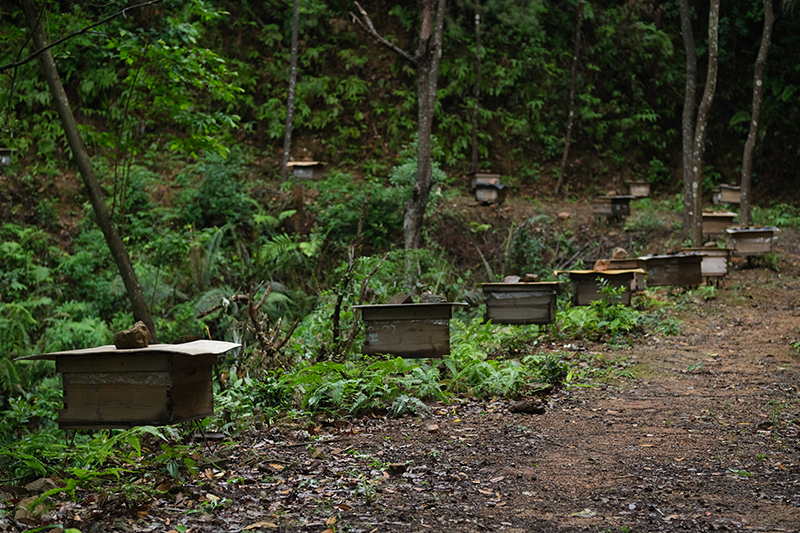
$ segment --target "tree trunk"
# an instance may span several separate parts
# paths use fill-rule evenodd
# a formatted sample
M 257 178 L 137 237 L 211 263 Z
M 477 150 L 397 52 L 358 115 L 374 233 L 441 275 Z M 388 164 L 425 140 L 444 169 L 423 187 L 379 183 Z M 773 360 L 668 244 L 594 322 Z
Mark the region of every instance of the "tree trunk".
M 481 69 L 481 36 L 480 32 L 481 14 L 480 0 L 476 0 L 475 15 L 476 51 L 476 75 L 472 121 L 472 152 L 471 171 L 473 174 L 478 172 L 479 168 L 478 160 L 479 156 L 478 151 L 478 118 L 481 80 L 482 76 Z
M 412 198 L 405 203 L 404 232 L 405 248 L 410 249 L 419 248 L 422 224 L 432 185 L 431 144 L 432 127 L 436 98 L 436 88 L 442 49 L 442 38 L 446 0 L 438 0 L 438 7 L 434 4 L 437 0 L 423 0 L 423 12 L 419 46 L 416 56 L 418 79 L 418 135 L 417 180 L 412 193 Z
M 572 58 L 569 101 L 568 114 L 564 150 L 559 171 L 559 176 L 554 190 L 554 194 L 558 195 L 564 182 L 564 178 L 566 163 L 568 158 L 571 141 L 571 137 L 574 120 L 574 108 L 575 90 L 577 73 L 578 57 L 580 49 L 581 35 L 581 29 L 584 13 L 584 6 L 585 0 L 580 0 L 577 17 L 573 59 Z
M 702 205 L 703 189 L 702 191 L 704 149 L 707 132 L 708 115 L 714 98 L 717 77 L 719 9 L 719 0 L 711 0 L 709 16 L 709 42 L 707 76 L 703 95 L 698 109 L 693 152 L 693 163 L 691 227 L 691 239 L 693 248 L 702 246 Z
M 134 319 L 143 321 L 150 331 L 152 343 L 158 342 L 155 327 L 137 278 L 124 245 L 113 224 L 100 186 L 84 143 L 80 135 L 51 53 L 49 49 L 39 55 L 40 62 L 52 94 L 55 106 L 59 114 L 61 122 L 83 180 L 99 226 L 104 235 L 111 254 L 118 268 L 132 306 Z M 38 50 L 45 48 L 47 43 L 34 0 L 23 0 L 22 4 L 31 32 L 34 43 Z
M 281 172 L 281 182 L 285 182 L 288 177 L 288 163 L 290 154 L 293 122 L 293 116 L 296 88 L 296 84 L 298 45 L 299 5 L 299 0 L 294 0 L 291 39 L 290 75 L 287 102 L 287 115 L 285 131 L 284 145 Z
M 680 9 L 681 27 L 686 54 L 686 81 L 682 122 L 682 143 L 684 192 L 683 196 L 684 212 L 684 227 L 690 232 L 692 216 L 693 197 L 692 193 L 693 171 L 693 157 L 695 105 L 697 78 L 697 59 L 695 43 L 693 36 L 689 4 L 689 0 L 680 0 Z
M 740 222 L 742 226 L 750 225 L 751 211 L 751 180 L 753 161 L 753 153 L 757 139 L 761 105 L 763 100 L 763 75 L 771 40 L 771 35 L 774 18 L 772 0 L 763 0 L 765 14 L 761 42 L 754 69 L 754 78 L 752 112 L 749 131 L 744 149 L 741 182 Z

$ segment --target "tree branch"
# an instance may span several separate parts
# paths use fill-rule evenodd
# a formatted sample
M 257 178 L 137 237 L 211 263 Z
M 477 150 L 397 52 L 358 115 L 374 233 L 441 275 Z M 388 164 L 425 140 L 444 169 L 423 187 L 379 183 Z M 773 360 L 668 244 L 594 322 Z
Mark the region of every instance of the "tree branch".
M 70 39 L 78 35 L 85 33 L 94 28 L 100 26 L 113 19 L 121 15 L 125 16 L 127 11 L 162 2 L 162 0 L 150 0 L 150 1 L 124 8 L 112 15 L 98 22 L 59 39 L 39 49 L 24 59 L 10 63 L 0 67 L 0 72 L 16 68 L 29 62 L 37 57 L 45 51 L 60 44 L 65 41 Z
M 360 17 L 350 11 L 352 21 L 360 26 L 376 40 L 381 44 L 385 46 L 409 62 L 415 67 L 417 67 L 417 59 L 408 53 L 386 39 L 377 32 L 368 14 L 356 0 L 354 3 L 360 12 Z

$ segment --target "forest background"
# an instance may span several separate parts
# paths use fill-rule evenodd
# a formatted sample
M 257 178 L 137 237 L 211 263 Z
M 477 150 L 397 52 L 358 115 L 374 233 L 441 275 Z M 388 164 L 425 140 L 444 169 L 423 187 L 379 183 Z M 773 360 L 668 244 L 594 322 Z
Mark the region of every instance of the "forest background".
M 51 49 L 116 226 L 130 256 L 162 342 L 209 337 L 257 345 L 248 321 L 254 302 L 264 298 L 260 321 L 280 339 L 294 333 L 281 352 L 254 363 L 262 371 L 296 363 L 348 358 L 358 350 L 351 303 L 385 301 L 394 293 L 431 291 L 475 304 L 461 319 L 481 316 L 477 283 L 531 270 L 548 275 L 554 266 L 567 266 L 597 236 L 559 227 L 545 207 L 558 201 L 577 203 L 609 190 L 624 192 L 630 179 L 647 179 L 665 209 L 681 210 L 681 123 L 686 69 L 677 1 L 584 2 L 575 83 L 575 119 L 562 199 L 552 195 L 564 149 L 579 2 L 486 0 L 481 7 L 481 71 L 477 121 L 480 170 L 501 173 L 512 198 L 524 198 L 530 208 L 524 220 L 488 222 L 469 214 L 463 198 L 468 186 L 476 89 L 475 2 L 454 0 L 447 5 L 434 123 L 434 187 L 419 250 L 402 249 L 403 204 L 410 197 L 416 174 L 417 93 L 415 69 L 367 35 L 351 18 L 357 7 L 349 1 L 300 0 L 297 79 L 291 159 L 326 161 L 325 179 L 315 182 L 281 181 L 290 64 L 291 2 L 162 1 L 123 11 L 127 3 L 51 2 L 39 5 L 49 41 L 80 32 Z M 0 71 L 0 144 L 13 148 L 13 164 L 0 170 L 0 385 L 5 409 L 33 400 L 55 380 L 52 363 L 13 361 L 20 356 L 110 343 L 112 333 L 131 326 L 130 304 L 82 186 L 38 61 L 25 61 L 34 51 L 21 7 L 6 1 L 0 9 L 0 65 L 15 65 Z M 793 11 L 778 10 L 767 68 L 753 182 L 754 221 L 797 220 L 799 112 L 795 103 L 800 81 L 800 22 Z M 717 93 L 709 117 L 703 188 L 738 183 L 750 118 L 753 71 L 764 19 L 760 1 L 739 0 L 722 3 L 719 29 L 720 51 Z M 415 3 L 362 2 L 379 33 L 405 50 L 416 48 L 420 15 Z M 708 5 L 701 2 L 691 10 L 703 84 Z M 671 226 L 679 245 L 686 232 L 677 219 Z M 640 218 L 634 222 L 655 230 L 662 220 Z M 646 242 L 630 240 L 634 254 L 644 249 Z

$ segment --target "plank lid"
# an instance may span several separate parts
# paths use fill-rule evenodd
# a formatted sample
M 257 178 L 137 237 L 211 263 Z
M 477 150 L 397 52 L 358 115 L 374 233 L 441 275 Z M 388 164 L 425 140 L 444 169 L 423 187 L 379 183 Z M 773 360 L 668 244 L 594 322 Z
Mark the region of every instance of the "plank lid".
M 563 273 L 574 274 L 590 274 L 594 273 L 600 275 L 606 274 L 611 275 L 616 275 L 628 273 L 639 273 L 644 274 L 646 273 L 645 269 L 637 268 L 636 269 L 602 270 L 555 270 L 553 274 L 558 275 Z
M 117 349 L 113 344 L 89 348 L 56 352 L 20 357 L 15 360 L 54 360 L 61 356 L 76 355 L 122 354 L 129 355 L 134 355 L 150 353 L 172 353 L 189 355 L 193 356 L 210 354 L 215 355 L 221 355 L 236 349 L 241 348 L 241 344 L 223 341 L 207 340 L 199 340 L 181 344 L 154 344 L 144 348 Z

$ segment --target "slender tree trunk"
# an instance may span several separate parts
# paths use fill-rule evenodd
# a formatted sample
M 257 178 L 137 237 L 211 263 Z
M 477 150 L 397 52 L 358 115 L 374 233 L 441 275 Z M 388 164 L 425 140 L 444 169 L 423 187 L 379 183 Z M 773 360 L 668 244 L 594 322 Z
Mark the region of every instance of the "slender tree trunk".
M 705 142 L 707 134 L 707 126 L 708 116 L 714 97 L 717 77 L 719 10 L 719 0 L 711 0 L 709 16 L 709 44 L 707 76 L 703 95 L 698 109 L 693 154 L 692 204 L 691 239 L 693 247 L 698 247 L 702 245 L 702 199 L 703 163 Z
M 288 163 L 290 155 L 293 121 L 293 116 L 296 87 L 298 44 L 299 8 L 299 0 L 294 0 L 293 9 L 293 15 L 291 37 L 290 75 L 287 102 L 287 117 L 285 131 L 284 145 L 281 172 L 281 182 L 285 182 L 288 177 Z
M 567 127 L 565 137 L 565 143 L 559 172 L 559 176 L 555 187 L 554 194 L 558 195 L 564 182 L 565 169 L 569 153 L 572 132 L 574 120 L 574 104 L 576 85 L 578 58 L 580 49 L 581 37 L 581 28 L 584 15 L 584 8 L 585 0 L 580 0 L 577 17 L 576 29 L 574 47 L 571 70 L 569 104 L 568 110 Z
M 480 1 L 476 0 L 475 15 L 476 51 L 476 77 L 474 93 L 474 100 L 472 120 L 472 152 L 471 171 L 473 174 L 478 172 L 479 168 L 478 159 L 478 118 L 481 80 L 482 76 L 481 69 L 482 65 L 481 56 L 481 35 L 480 31 L 481 17 L 481 8 Z
M 751 212 L 751 181 L 754 149 L 758 134 L 761 106 L 763 99 L 763 75 L 771 40 L 771 35 L 774 18 L 772 0 L 763 0 L 765 14 L 761 42 L 754 69 L 753 99 L 750 126 L 748 135 L 744 149 L 741 182 L 741 194 L 740 217 L 741 225 L 746 226 L 750 224 Z
M 692 185 L 694 172 L 693 167 L 693 155 L 696 88 L 697 84 L 697 56 L 690 15 L 689 0 L 680 0 L 680 9 L 681 27 L 686 54 L 686 81 L 682 122 L 682 143 L 684 192 L 683 196 L 684 212 L 684 227 L 689 231 L 692 219 Z
M 446 0 L 423 0 L 423 13 L 419 47 L 416 55 L 418 78 L 418 135 L 417 180 L 412 193 L 412 198 L 405 203 L 404 232 L 405 248 L 410 249 L 419 248 L 422 224 L 432 185 L 431 144 L 432 127 L 436 98 L 437 81 L 442 49 L 442 38 Z
M 69 144 L 82 177 L 99 226 L 104 235 L 111 254 L 118 268 L 132 306 L 134 319 L 143 321 L 150 331 L 152 342 L 157 342 L 156 330 L 140 286 L 126 250 L 112 222 L 103 194 L 92 165 L 91 160 L 79 132 L 50 50 L 48 49 L 38 56 Z M 37 49 L 45 48 L 47 43 L 34 0 L 22 0 L 22 4 L 32 35 L 33 41 Z

